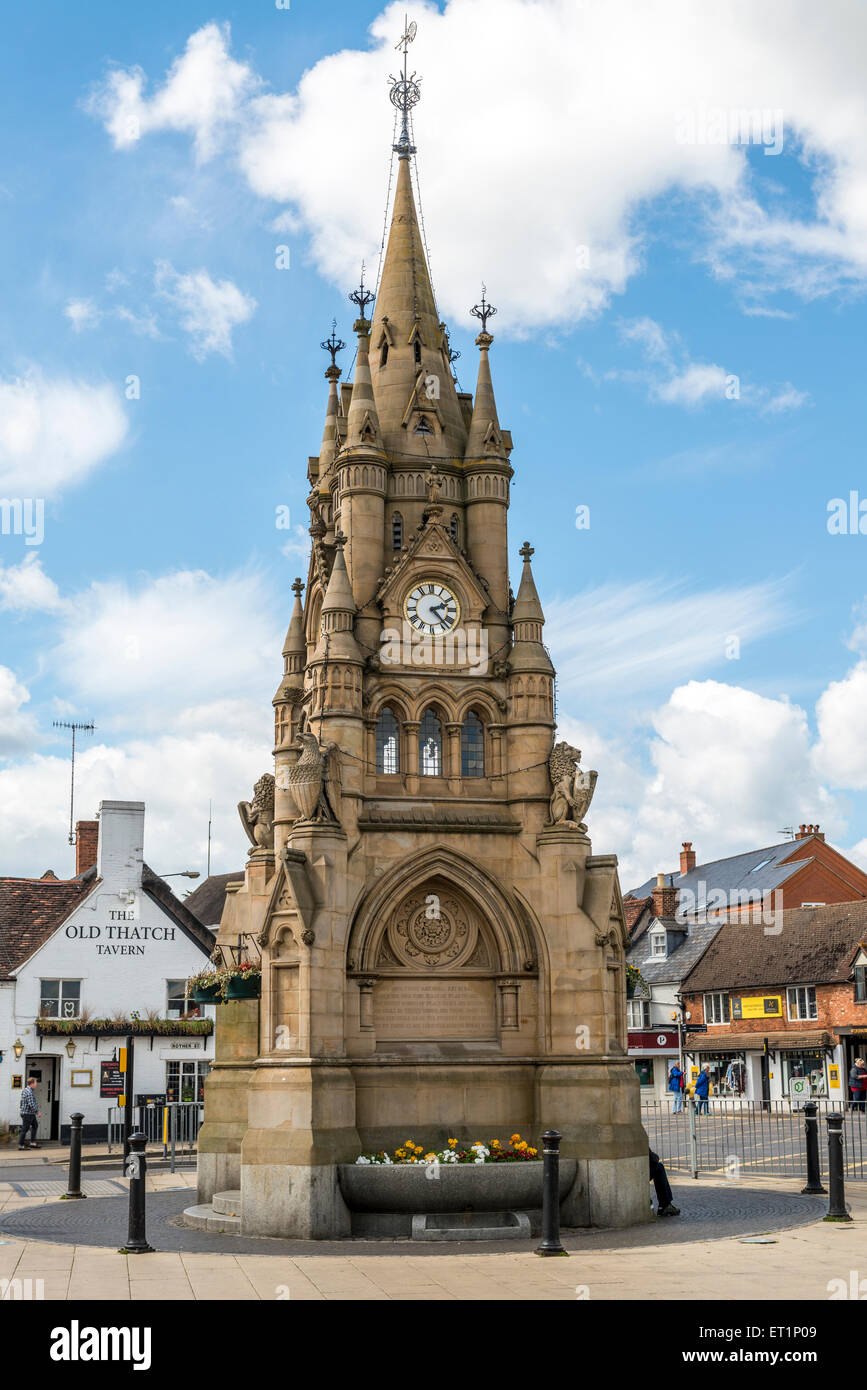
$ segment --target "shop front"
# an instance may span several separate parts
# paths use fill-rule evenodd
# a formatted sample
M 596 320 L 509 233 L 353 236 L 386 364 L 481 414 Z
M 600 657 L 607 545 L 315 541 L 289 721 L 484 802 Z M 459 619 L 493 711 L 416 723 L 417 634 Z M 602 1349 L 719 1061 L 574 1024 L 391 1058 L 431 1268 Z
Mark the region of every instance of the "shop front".
M 644 1102 L 663 1099 L 667 1092 L 668 1075 L 673 1062 L 677 1061 L 679 1054 L 677 1029 L 630 1029 L 628 1033 L 628 1053 L 633 1060 L 641 1088 L 641 1098 Z

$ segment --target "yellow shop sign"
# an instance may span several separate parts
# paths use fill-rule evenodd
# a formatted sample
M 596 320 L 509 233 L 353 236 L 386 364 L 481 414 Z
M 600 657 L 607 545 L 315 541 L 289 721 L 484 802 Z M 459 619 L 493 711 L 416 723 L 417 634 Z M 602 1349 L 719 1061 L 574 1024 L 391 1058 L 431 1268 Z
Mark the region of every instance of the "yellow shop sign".
M 731 1000 L 732 1019 L 782 1018 L 782 996 L 757 996 L 736 998 Z

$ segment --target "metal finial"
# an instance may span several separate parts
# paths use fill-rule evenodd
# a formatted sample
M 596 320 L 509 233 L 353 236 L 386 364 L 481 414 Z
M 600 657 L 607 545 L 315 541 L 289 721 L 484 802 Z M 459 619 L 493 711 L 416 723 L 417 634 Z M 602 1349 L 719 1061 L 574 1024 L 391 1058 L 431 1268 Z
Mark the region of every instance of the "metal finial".
M 408 22 L 405 16 L 405 31 L 395 48 L 403 52 L 403 72 L 400 78 L 388 77 L 391 84 L 390 99 L 393 105 L 402 112 L 401 131 L 399 139 L 392 148 L 402 157 L 407 157 L 416 152 L 416 147 L 410 142 L 409 127 L 409 112 L 420 100 L 419 82 L 414 71 L 410 76 L 407 71 L 407 53 L 409 45 L 416 37 L 417 27 L 415 21 Z
M 336 355 L 345 348 L 346 344 L 336 336 L 336 319 L 332 320 L 332 332 L 328 340 L 320 342 L 320 347 L 330 353 L 331 357 L 331 365 L 336 367 Z
M 365 265 L 362 261 L 360 285 L 358 289 L 354 291 L 348 296 L 351 302 L 355 303 L 359 310 L 360 319 L 367 321 L 365 312 L 366 306 L 374 300 L 375 295 L 365 288 L 364 280 L 365 272 Z
M 471 314 L 481 320 L 483 333 L 487 333 L 487 319 L 497 314 L 497 309 L 491 305 L 486 300 L 486 287 L 483 282 L 481 303 L 473 306 L 470 311 Z

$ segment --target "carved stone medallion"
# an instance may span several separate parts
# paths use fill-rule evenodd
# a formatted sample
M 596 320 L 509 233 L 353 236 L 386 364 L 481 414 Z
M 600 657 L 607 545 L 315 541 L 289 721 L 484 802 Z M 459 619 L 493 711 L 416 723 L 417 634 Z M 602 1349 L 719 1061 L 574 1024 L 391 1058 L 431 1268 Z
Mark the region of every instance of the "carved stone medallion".
M 419 968 L 442 967 L 454 968 L 468 962 L 478 942 L 478 925 L 472 912 L 456 894 L 438 894 L 422 889 L 409 896 L 395 912 L 388 926 L 386 935 L 390 951 L 399 963 Z

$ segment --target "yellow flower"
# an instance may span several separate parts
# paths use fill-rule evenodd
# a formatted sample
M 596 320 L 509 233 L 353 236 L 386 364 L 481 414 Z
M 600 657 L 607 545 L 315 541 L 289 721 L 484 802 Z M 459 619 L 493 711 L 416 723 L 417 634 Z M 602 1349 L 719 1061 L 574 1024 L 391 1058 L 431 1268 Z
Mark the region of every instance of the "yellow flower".
M 447 1142 L 448 1142 L 449 1146 L 453 1148 L 457 1146 L 458 1141 L 454 1138 L 449 1138 Z
M 425 1155 L 425 1161 L 433 1161 L 436 1157 L 435 1153 L 431 1152 Z
M 520 1139 L 521 1137 L 519 1133 L 516 1133 L 509 1137 L 512 1144 L 516 1144 Z
M 492 1141 L 491 1147 L 499 1149 L 501 1146 L 500 1141 L 496 1139 Z
M 418 1159 L 414 1156 L 412 1156 L 410 1160 L 412 1163 L 416 1163 Z
M 538 1153 L 537 1149 L 532 1147 L 527 1150 L 528 1154 L 535 1158 Z
M 527 1150 L 528 1146 L 526 1141 L 521 1141 L 515 1145 L 516 1151 L 522 1151 Z
M 395 1151 L 395 1158 L 401 1158 L 405 1157 L 406 1151 L 404 1148 L 400 1148 Z

